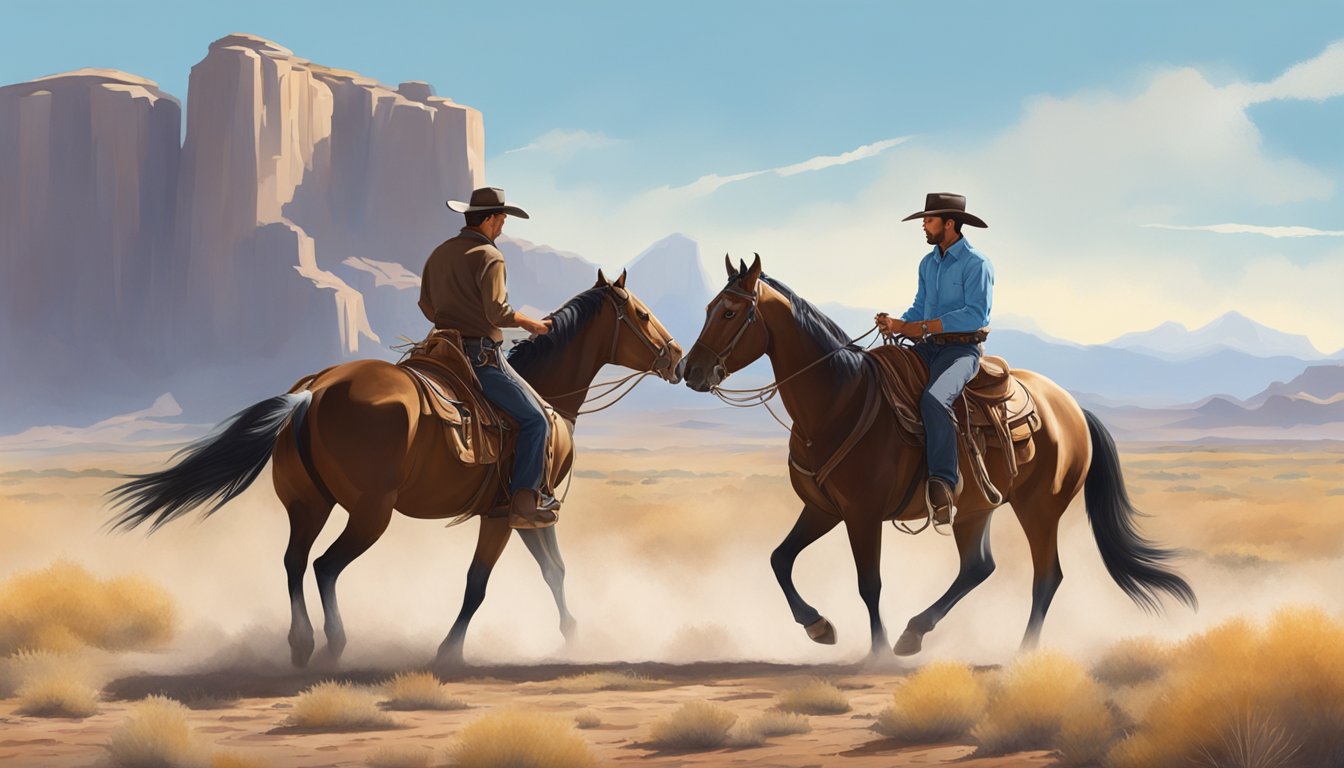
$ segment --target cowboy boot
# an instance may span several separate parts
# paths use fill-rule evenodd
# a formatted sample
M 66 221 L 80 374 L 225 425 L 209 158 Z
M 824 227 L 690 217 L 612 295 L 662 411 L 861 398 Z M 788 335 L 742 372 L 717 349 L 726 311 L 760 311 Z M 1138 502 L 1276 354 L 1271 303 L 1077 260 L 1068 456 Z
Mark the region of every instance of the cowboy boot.
M 538 492 L 534 489 L 520 489 L 514 493 L 510 503 L 509 523 L 512 528 L 528 529 L 535 528 L 544 528 L 554 525 L 558 519 L 557 513 L 550 509 L 541 508 L 540 504 L 541 500 Z
M 927 483 L 926 492 L 926 500 L 931 518 L 935 526 L 953 524 L 956 513 L 955 499 L 953 491 L 942 478 L 930 477 Z

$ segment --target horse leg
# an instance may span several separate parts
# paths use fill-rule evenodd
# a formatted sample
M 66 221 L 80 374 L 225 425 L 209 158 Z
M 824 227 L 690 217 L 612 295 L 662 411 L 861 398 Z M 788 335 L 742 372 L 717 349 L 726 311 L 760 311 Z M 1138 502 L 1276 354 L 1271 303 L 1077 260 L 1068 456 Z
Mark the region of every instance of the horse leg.
M 800 596 L 794 584 L 792 574 L 794 564 L 799 553 L 838 524 L 841 519 L 828 514 L 819 508 L 809 505 L 804 507 L 793 528 L 783 541 L 771 554 L 771 564 L 795 620 L 805 628 L 809 637 L 815 642 L 828 645 L 836 643 L 836 632 L 832 624 L 822 616 Z
M 913 655 L 921 650 L 923 636 L 932 630 L 957 602 L 981 583 L 994 571 L 995 565 L 990 548 L 989 523 L 992 511 L 979 516 L 958 517 L 953 532 L 960 556 L 960 569 L 951 586 L 937 601 L 924 611 L 911 619 L 893 649 L 894 653 L 902 656 Z
M 289 541 L 284 557 L 291 608 L 291 625 L 288 636 L 293 666 L 305 668 L 314 650 L 314 633 L 306 605 L 303 582 L 313 544 L 328 520 L 334 504 L 328 501 L 317 502 L 294 499 L 286 503 L 291 528 Z
M 324 611 L 327 645 L 325 651 L 328 661 L 334 663 L 339 660 L 346 644 L 346 637 L 335 593 L 336 580 L 344 569 L 380 538 L 388 526 L 394 509 L 396 496 L 395 491 L 379 495 L 367 494 L 349 508 L 349 520 L 346 527 L 325 553 L 314 561 L 314 568 Z
M 463 646 L 468 625 L 484 598 L 489 576 L 508 542 L 511 529 L 506 518 L 492 518 L 482 517 L 475 553 L 467 574 L 465 593 L 460 613 L 450 631 L 438 650 L 435 666 L 439 668 L 449 668 L 460 667 L 463 663 Z
M 572 646 L 576 638 L 576 621 L 570 613 L 567 606 L 564 584 L 566 572 L 564 563 L 561 557 L 555 532 L 555 525 L 541 529 L 518 529 L 517 532 L 540 567 L 543 577 L 552 592 L 560 618 L 560 630 L 566 641 L 567 646 Z
M 869 658 L 873 659 L 887 654 L 887 636 L 880 616 L 879 603 L 881 588 L 880 564 L 882 533 L 882 519 L 875 518 L 862 520 L 846 520 L 846 526 L 856 567 L 860 595 L 869 612 L 871 644 Z
M 1067 504 L 1045 502 L 1037 505 L 1025 505 L 1021 510 L 1014 504 L 1018 519 L 1027 536 L 1032 558 L 1033 572 L 1032 605 L 1029 621 L 1021 646 L 1024 651 L 1031 651 L 1037 646 L 1045 617 L 1054 596 L 1063 578 L 1058 552 L 1058 523 Z

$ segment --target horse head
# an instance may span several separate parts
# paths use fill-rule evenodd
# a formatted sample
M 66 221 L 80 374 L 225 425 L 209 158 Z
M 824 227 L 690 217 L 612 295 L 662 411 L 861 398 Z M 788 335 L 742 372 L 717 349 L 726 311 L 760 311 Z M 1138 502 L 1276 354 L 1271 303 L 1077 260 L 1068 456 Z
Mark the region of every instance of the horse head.
M 616 281 L 608 280 L 600 269 L 594 288 L 604 288 L 609 307 L 613 315 L 611 337 L 611 349 L 606 362 L 639 371 L 651 371 L 670 383 L 676 384 L 681 382 L 680 368 L 683 351 L 660 321 L 639 298 L 626 287 L 626 273 L 624 269 Z
M 728 283 L 709 303 L 704 327 L 683 363 L 686 385 L 696 391 L 708 391 L 717 386 L 732 373 L 748 365 L 766 353 L 769 335 L 759 315 L 762 285 L 759 279 L 763 273 L 758 253 L 751 267 L 740 261 L 736 269 L 725 254 Z

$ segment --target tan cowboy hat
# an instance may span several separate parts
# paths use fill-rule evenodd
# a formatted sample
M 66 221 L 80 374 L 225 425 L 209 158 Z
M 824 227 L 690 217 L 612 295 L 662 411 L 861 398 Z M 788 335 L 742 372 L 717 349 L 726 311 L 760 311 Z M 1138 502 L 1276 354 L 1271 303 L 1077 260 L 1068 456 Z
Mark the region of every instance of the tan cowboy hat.
M 987 224 L 980 218 L 966 212 L 966 198 L 961 195 L 946 193 L 929 193 L 926 197 L 925 210 L 907 216 L 902 221 L 908 221 L 922 218 L 926 216 L 939 216 L 959 220 L 964 224 L 987 229 Z
M 459 213 L 488 212 L 500 212 L 513 216 L 525 219 L 531 218 L 522 208 L 506 204 L 504 190 L 492 187 L 474 189 L 468 203 L 457 201 L 447 201 L 447 207 Z

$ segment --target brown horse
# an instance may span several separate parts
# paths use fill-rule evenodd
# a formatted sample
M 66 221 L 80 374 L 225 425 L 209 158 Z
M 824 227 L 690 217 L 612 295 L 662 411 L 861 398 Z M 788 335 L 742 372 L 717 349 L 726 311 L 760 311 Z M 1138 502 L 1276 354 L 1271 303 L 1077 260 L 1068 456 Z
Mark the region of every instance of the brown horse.
M 121 510 L 112 520 L 114 529 L 130 529 L 152 518 L 150 531 L 208 502 L 207 516 L 244 490 L 272 457 L 274 487 L 289 516 L 291 532 L 284 558 L 292 615 L 288 638 L 294 665 L 305 666 L 314 651 L 314 636 L 304 598 L 303 583 L 312 546 L 337 503 L 350 513 L 347 526 L 327 551 L 313 562 L 324 613 L 328 660 L 335 663 L 347 643 L 334 589 L 340 573 L 384 534 L 394 510 L 417 519 L 440 519 L 481 512 L 502 484 L 498 465 L 462 465 L 445 443 L 441 426 L 421 420 L 418 390 L 407 370 L 380 360 L 357 360 L 330 368 L 291 393 L 265 400 L 242 411 L 181 452 L 182 461 L 164 470 L 132 479 L 109 493 Z M 599 272 L 597 284 L 552 313 L 552 331 L 517 345 L 508 357 L 511 365 L 568 420 L 570 431 L 598 371 L 607 363 L 655 373 L 675 384 L 682 351 L 662 325 L 625 286 L 625 273 L 612 283 Z M 460 665 L 467 626 L 484 598 L 488 578 L 509 539 L 508 519 L 483 516 L 460 614 L 438 651 L 437 666 Z M 542 569 L 555 598 L 564 636 L 571 641 L 576 626 L 564 600 L 564 567 L 553 528 L 517 531 Z M 553 462 L 553 479 L 565 476 L 572 463 L 572 440 L 563 440 Z
M 858 424 L 878 369 L 835 323 L 781 283 L 762 274 L 759 255 L 751 267 L 728 265 L 729 283 L 709 304 L 705 326 L 684 362 L 686 385 L 698 391 L 712 391 L 730 374 L 764 355 L 769 356 L 784 405 L 793 420 L 790 448 L 790 480 L 805 505 L 791 532 L 772 554 L 771 563 L 794 616 L 816 643 L 835 643 L 835 628 L 798 594 L 791 575 L 799 552 L 844 521 L 858 573 L 858 589 L 870 615 L 872 654 L 885 654 L 887 638 L 879 613 L 881 536 L 884 519 L 924 519 L 923 449 L 905 437 L 891 409 L 882 407 L 865 433 Z M 1050 603 L 1062 579 L 1057 546 L 1058 521 L 1074 497 L 1083 490 L 1093 532 L 1108 571 L 1120 587 L 1144 609 L 1159 610 L 1158 592 L 1165 592 L 1194 608 L 1194 593 L 1181 577 L 1162 564 L 1174 554 L 1143 539 L 1134 527 L 1135 511 L 1126 494 L 1114 441 L 1100 422 L 1050 379 L 1030 371 L 1013 370 L 1036 401 L 1042 424 L 1035 436 L 1036 454 L 1010 481 L 1004 462 L 991 462 L 999 470 L 990 477 L 1011 505 L 1029 540 L 1034 572 L 1032 608 L 1022 647 L 1035 647 Z M 953 532 L 961 560 L 959 573 L 943 597 L 912 619 L 893 649 L 899 656 L 919 652 L 923 639 L 958 601 L 995 570 L 989 546 L 989 520 L 995 506 L 969 482 L 961 495 Z M 843 457 L 819 487 L 813 480 L 817 469 L 844 450 Z M 970 477 L 970 467 L 963 455 L 962 477 Z M 863 434 L 856 444 L 849 436 Z

